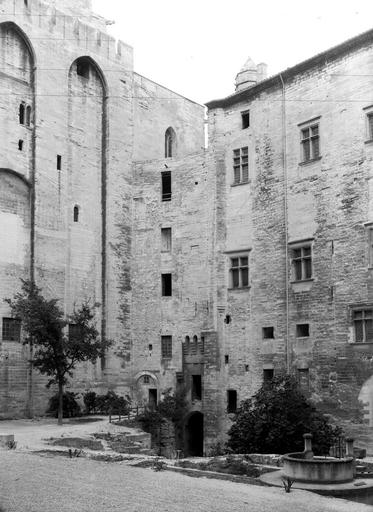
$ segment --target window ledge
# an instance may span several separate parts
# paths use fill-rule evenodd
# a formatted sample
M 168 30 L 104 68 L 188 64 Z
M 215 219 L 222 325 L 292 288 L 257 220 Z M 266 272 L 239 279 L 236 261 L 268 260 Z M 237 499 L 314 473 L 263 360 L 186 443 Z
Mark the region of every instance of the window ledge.
M 310 278 L 308 279 L 298 280 L 294 280 L 289 284 L 305 283 L 309 282 L 313 282 L 314 280 L 314 278 Z
M 363 346 L 368 345 L 373 346 L 373 341 L 369 342 L 355 342 L 355 341 L 350 344 L 352 345 Z
M 364 144 L 368 145 L 373 144 L 373 139 L 369 139 L 365 141 Z
M 251 182 L 249 179 L 248 181 L 236 183 L 233 183 L 229 186 L 234 187 L 240 186 L 244 185 L 247 185 L 251 183 Z
M 298 165 L 301 166 L 306 166 L 306 165 L 314 163 L 322 159 L 322 158 L 320 155 L 319 157 L 305 161 L 299 163 Z
M 308 336 L 297 336 L 296 339 L 299 340 L 308 340 L 312 337 Z
M 244 287 L 240 287 L 228 288 L 228 291 L 245 291 L 250 290 L 251 286 L 246 286 Z

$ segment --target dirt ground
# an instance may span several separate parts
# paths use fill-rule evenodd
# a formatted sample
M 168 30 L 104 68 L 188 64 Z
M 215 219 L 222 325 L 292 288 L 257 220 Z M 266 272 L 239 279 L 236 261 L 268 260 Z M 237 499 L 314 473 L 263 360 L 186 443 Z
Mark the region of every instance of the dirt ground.
M 323 497 L 303 491 L 294 491 L 287 495 L 281 488 L 261 487 L 202 478 L 193 478 L 168 471 L 155 472 L 151 469 L 138 468 L 119 463 L 109 463 L 94 461 L 82 458 L 71 459 L 54 455 L 43 456 L 11 450 L 1 452 L 0 477 L 0 506 L 3 512 L 109 512 L 113 511 L 130 512 L 187 512 L 274 512 L 353 512 L 368 512 L 371 507 L 341 500 Z

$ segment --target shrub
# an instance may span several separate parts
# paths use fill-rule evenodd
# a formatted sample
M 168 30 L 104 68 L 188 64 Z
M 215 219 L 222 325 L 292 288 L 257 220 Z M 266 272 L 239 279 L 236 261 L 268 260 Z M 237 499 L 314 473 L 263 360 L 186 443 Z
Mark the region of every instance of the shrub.
M 85 407 L 85 410 L 86 414 L 96 413 L 96 405 L 97 395 L 96 393 L 92 391 L 88 391 L 83 395 L 83 399 Z
M 109 391 L 104 395 L 98 395 L 92 391 L 88 391 L 83 395 L 83 399 L 87 413 L 114 414 L 119 414 L 123 415 L 128 414 L 130 405 L 130 401 L 128 397 L 125 398 L 116 394 L 114 391 Z
M 78 395 L 77 393 L 69 392 L 65 392 L 63 395 L 63 417 L 68 418 L 75 417 L 81 415 L 81 410 L 76 398 Z M 47 414 L 52 414 L 56 419 L 58 416 L 58 411 L 59 397 L 58 393 L 50 398 L 48 407 Z
M 266 382 L 252 398 L 243 402 L 236 413 L 234 422 L 228 433 L 229 437 L 227 445 L 236 453 L 277 453 L 281 454 L 299 451 L 303 451 L 303 433 L 313 433 L 313 451 L 317 454 L 323 455 L 327 454 L 336 437 L 342 434 L 341 428 L 330 425 L 326 417 L 316 410 L 302 394 L 295 379 L 289 376 L 275 377 L 271 382 Z

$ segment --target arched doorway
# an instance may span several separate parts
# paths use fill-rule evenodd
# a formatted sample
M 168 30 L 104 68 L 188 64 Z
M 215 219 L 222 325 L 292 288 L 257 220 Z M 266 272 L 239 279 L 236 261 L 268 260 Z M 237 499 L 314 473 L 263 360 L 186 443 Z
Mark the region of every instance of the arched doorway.
M 203 456 L 203 442 L 204 438 L 203 431 L 203 414 L 199 412 L 193 412 L 189 417 L 186 423 L 185 428 L 185 451 L 187 456 Z

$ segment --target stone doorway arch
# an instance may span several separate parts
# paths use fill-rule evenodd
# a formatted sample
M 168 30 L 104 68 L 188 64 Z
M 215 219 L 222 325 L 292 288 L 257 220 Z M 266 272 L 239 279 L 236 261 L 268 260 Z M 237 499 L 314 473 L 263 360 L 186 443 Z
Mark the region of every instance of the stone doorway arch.
M 188 456 L 203 456 L 204 434 L 204 418 L 201 412 L 196 411 L 191 413 L 188 417 L 185 424 L 185 454 Z

